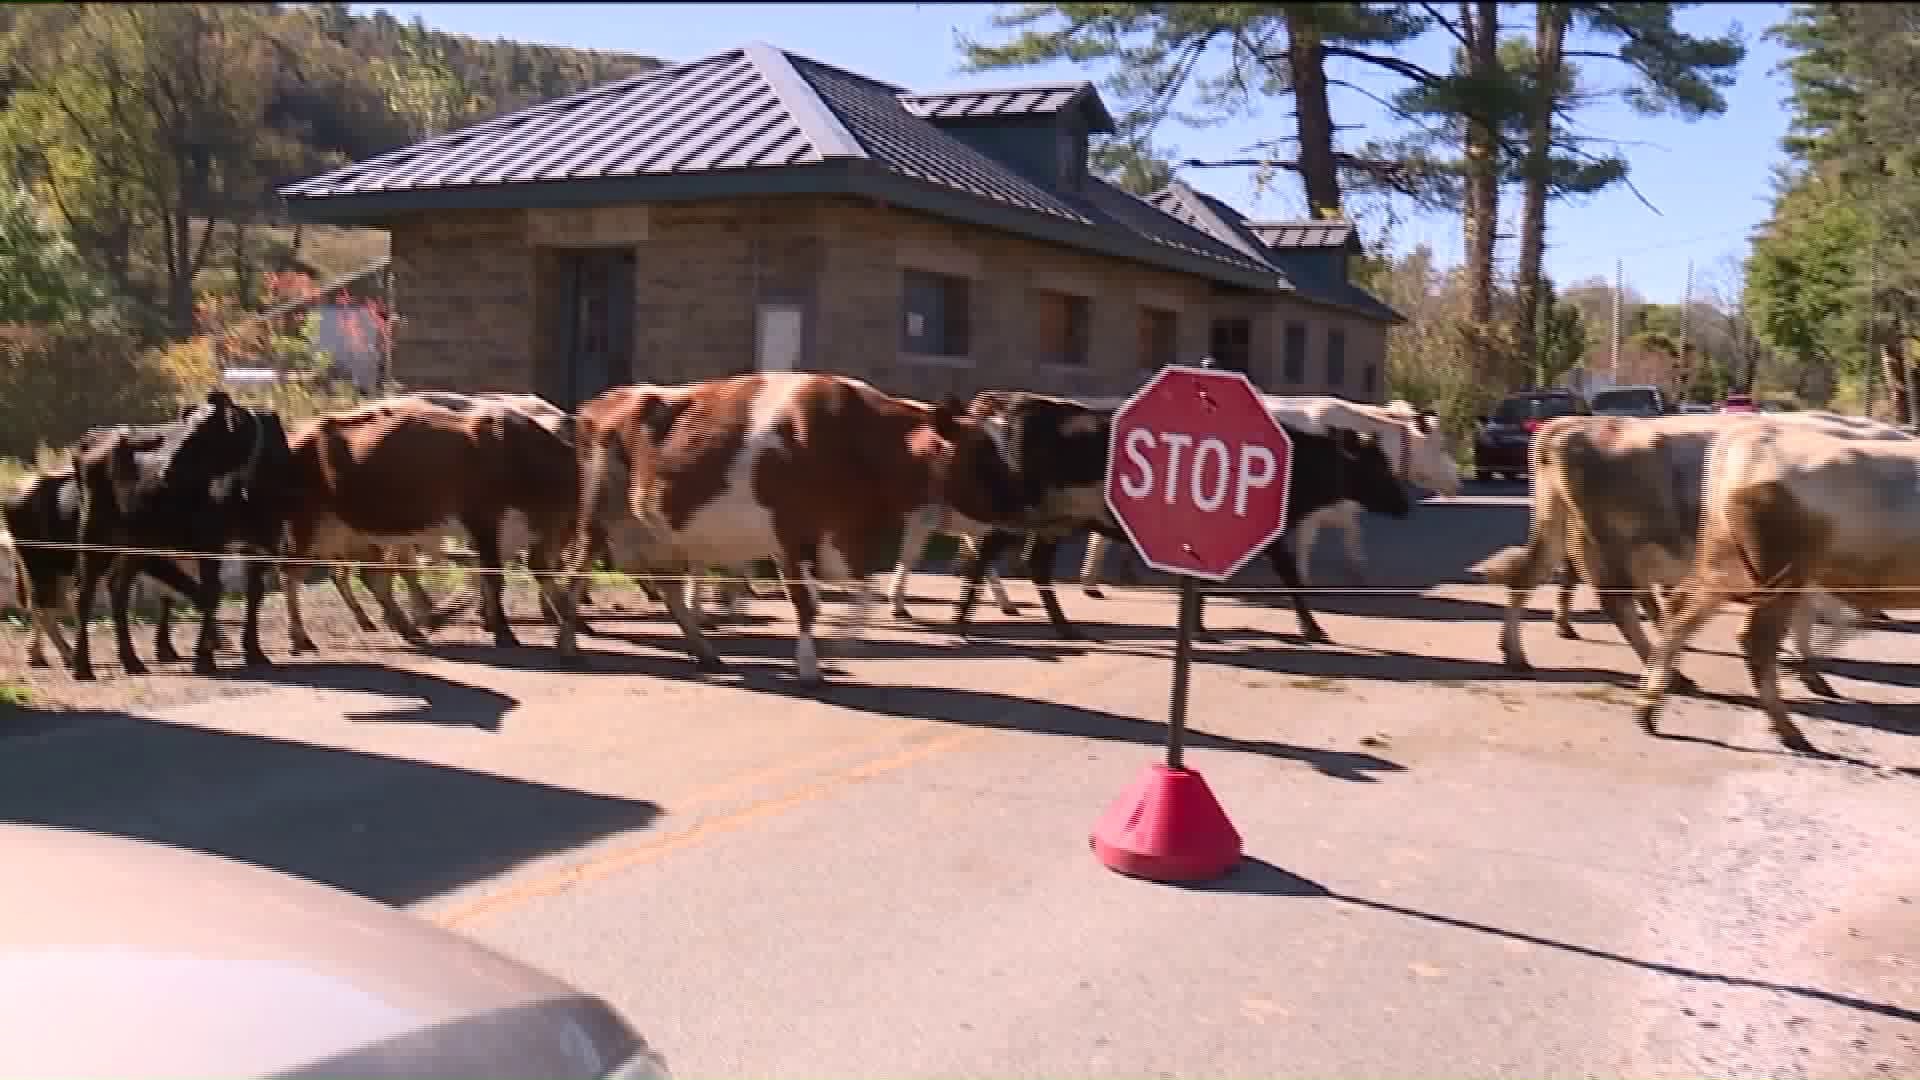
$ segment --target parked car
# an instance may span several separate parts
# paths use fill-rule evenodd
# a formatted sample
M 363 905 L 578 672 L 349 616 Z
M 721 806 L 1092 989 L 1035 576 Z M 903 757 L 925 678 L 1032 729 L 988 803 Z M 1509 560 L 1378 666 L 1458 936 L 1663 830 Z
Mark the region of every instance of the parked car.
M 8 1035 L 0 1041 L 0 1076 L 25 1078 L 326 1077 L 459 1080 L 498 1076 L 587 1080 L 665 1080 L 665 1066 L 606 1002 L 465 938 L 382 904 L 278 871 L 163 844 L 86 831 L 26 825 L 0 825 L 0 862 L 16 885 L 0 891 L 0 1009 Z
M 1590 400 L 1590 408 L 1593 415 L 1640 417 L 1653 417 L 1667 414 L 1670 410 L 1664 394 L 1658 387 L 1650 385 L 1630 385 L 1611 387 L 1594 392 Z
M 1590 410 L 1584 398 L 1569 390 L 1541 390 L 1512 394 L 1503 399 L 1489 416 L 1479 417 L 1473 445 L 1475 478 L 1483 483 L 1497 476 L 1517 479 L 1527 477 L 1530 468 L 1529 449 L 1533 432 L 1545 421 L 1562 415 L 1586 415 Z
M 1696 402 L 1683 402 L 1678 409 L 1678 413 L 1687 415 L 1710 414 L 1715 413 L 1715 407 L 1711 404 Z
M 1720 413 L 1755 413 L 1759 411 L 1750 396 L 1745 394 L 1730 394 L 1724 399 L 1719 408 Z

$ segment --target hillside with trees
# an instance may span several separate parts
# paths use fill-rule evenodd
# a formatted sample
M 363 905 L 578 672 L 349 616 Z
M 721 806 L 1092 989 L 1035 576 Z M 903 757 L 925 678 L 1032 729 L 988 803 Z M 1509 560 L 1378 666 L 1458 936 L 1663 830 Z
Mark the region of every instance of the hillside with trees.
M 179 394 L 198 392 L 224 364 L 253 362 L 323 373 L 300 302 L 317 296 L 318 284 L 363 270 L 387 253 L 384 231 L 291 226 L 275 192 L 287 182 L 544 100 L 660 67 L 651 57 L 472 39 L 402 22 L 383 12 L 355 17 L 345 4 L 149 4 L 8 5 L 0 8 L 0 350 L 0 455 L 31 455 L 39 445 L 60 445 L 103 417 L 130 422 L 165 413 Z M 381 303 L 376 291 L 337 298 L 366 307 Z M 264 324 L 247 316 L 271 308 L 288 314 Z

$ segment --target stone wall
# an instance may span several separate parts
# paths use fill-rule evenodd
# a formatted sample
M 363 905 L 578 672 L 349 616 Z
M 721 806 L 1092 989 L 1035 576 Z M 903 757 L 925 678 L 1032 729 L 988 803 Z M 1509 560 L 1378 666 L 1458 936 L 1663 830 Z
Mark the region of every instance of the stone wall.
M 464 390 L 534 390 L 565 358 L 554 248 L 617 245 L 635 251 L 632 379 L 674 384 L 754 369 L 759 304 L 792 304 L 804 313 L 800 367 L 853 374 L 894 393 L 927 400 L 1005 386 L 1089 397 L 1127 394 L 1148 375 L 1138 342 L 1138 310 L 1145 305 L 1177 314 L 1177 356 L 1188 363 L 1206 354 L 1213 315 L 1239 313 L 1253 317 L 1251 377 L 1272 393 L 1325 393 L 1325 330 L 1331 318 L 1347 326 L 1348 387 L 1331 389 L 1359 399 L 1364 365 L 1384 363 L 1384 333 L 1366 323 L 1280 297 L 1221 297 L 1202 279 L 941 220 L 852 198 L 788 197 L 563 211 L 450 212 L 395 224 L 392 231 L 399 322 L 395 336 L 394 376 L 408 386 Z M 963 359 L 902 353 L 902 271 L 910 268 L 962 276 L 971 281 L 970 351 Z M 1036 363 L 1034 293 L 1041 288 L 1085 296 L 1091 305 L 1089 358 L 1084 366 Z M 1280 385 L 1281 318 L 1298 317 L 1309 325 L 1308 381 L 1300 387 Z

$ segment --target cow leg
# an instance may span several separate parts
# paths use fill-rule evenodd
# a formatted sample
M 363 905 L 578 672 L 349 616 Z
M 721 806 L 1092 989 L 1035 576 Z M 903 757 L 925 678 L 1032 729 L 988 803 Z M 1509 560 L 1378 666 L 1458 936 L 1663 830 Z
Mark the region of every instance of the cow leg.
M 113 561 L 113 556 L 90 552 L 81 552 L 78 562 L 77 582 L 73 597 L 73 609 L 75 617 L 75 639 L 70 665 L 72 677 L 78 681 L 93 681 L 96 677 L 90 658 L 90 638 L 89 625 L 101 578 L 107 574 Z
M 1099 573 L 1101 569 L 1107 545 L 1106 537 L 1098 533 L 1090 533 L 1087 540 L 1086 551 L 1080 574 L 1080 580 L 1085 596 L 1098 599 L 1105 597 L 1100 588 Z
M 283 564 L 279 565 L 281 585 L 286 604 L 290 652 L 296 655 L 318 649 L 305 628 L 299 599 L 304 567 L 298 564 Z
M 512 630 L 505 611 L 505 578 L 499 522 L 467 521 L 463 523 L 474 540 L 480 558 L 482 572 L 479 583 L 482 594 L 484 620 L 493 633 L 496 646 L 502 648 L 517 647 L 521 644 Z
M 901 540 L 900 551 L 889 593 L 893 618 L 905 620 L 911 617 L 905 603 L 907 581 L 912 570 L 920 564 L 942 511 L 941 507 L 924 507 L 908 516 Z
M 842 587 L 850 594 L 848 608 L 843 618 L 843 646 L 850 655 L 865 652 L 864 632 L 867 627 L 870 608 L 879 599 L 868 575 L 856 572 L 853 568 L 868 565 L 865 552 L 858 546 L 859 538 L 855 537 L 832 537 L 820 548 L 823 577 L 843 583 Z
M 1803 685 L 1812 693 L 1820 697 L 1835 698 L 1840 696 L 1827 681 L 1820 669 L 1820 650 L 1814 645 L 1814 626 L 1818 609 L 1810 596 L 1802 596 L 1793 608 L 1792 629 L 1797 656 L 1793 664 Z M 1831 650 L 1842 640 L 1845 628 L 1836 628 L 1836 632 L 1827 644 Z
M 1032 538 L 1026 550 L 1026 561 L 1029 576 L 1039 594 L 1049 620 L 1059 637 L 1065 640 L 1076 640 L 1085 636 L 1065 616 L 1058 601 L 1052 575 L 1060 538 L 1055 536 Z
M 423 647 L 428 644 L 425 634 L 411 620 L 400 607 L 393 594 L 392 583 L 393 575 L 391 571 L 369 568 L 362 568 L 362 579 L 374 595 L 377 604 L 381 610 L 389 628 L 409 643 L 417 647 Z
M 1698 586 L 1690 580 L 1680 587 L 1662 625 L 1661 639 L 1646 662 L 1640 701 L 1636 707 L 1636 719 L 1648 734 L 1657 735 L 1656 719 L 1670 684 L 1676 681 L 1675 660 L 1699 630 L 1727 601 L 1717 590 Z
M 1780 695 L 1778 683 L 1778 650 L 1795 616 L 1795 607 L 1802 606 L 1796 593 L 1769 595 L 1753 605 L 1740 641 L 1759 702 L 1769 719 L 1775 735 L 1785 749 L 1814 756 L 1820 754 L 1792 719 Z
M 1581 580 L 1573 560 L 1569 557 L 1562 560 L 1556 597 L 1554 620 L 1556 634 L 1563 639 L 1580 641 L 1580 636 L 1571 620 L 1572 598 Z
M 174 646 L 171 635 L 171 622 L 175 604 L 171 594 L 163 593 L 158 599 L 158 610 L 154 631 L 154 649 L 157 662 L 168 663 L 178 662 L 181 658 Z
M 1316 512 L 1300 522 L 1291 532 L 1294 538 L 1293 555 L 1296 578 L 1303 582 L 1310 579 L 1310 564 L 1311 552 L 1316 545 L 1321 526 L 1320 513 Z
M 137 655 L 131 635 L 129 613 L 129 602 L 132 580 L 140 565 L 134 558 L 120 558 L 113 563 L 107 574 L 107 584 L 117 650 L 123 670 L 127 675 L 143 675 L 148 673 L 147 667 Z
M 374 633 L 378 628 L 364 610 L 354 593 L 352 582 L 356 570 L 346 567 L 331 567 L 328 571 L 328 577 L 362 633 Z M 365 571 L 359 571 L 364 581 Z
M 222 583 L 218 560 L 205 559 L 200 561 L 200 580 L 195 591 L 195 601 L 201 609 L 201 625 L 195 648 L 194 671 L 199 674 L 208 675 L 216 672 L 215 650 L 218 631 L 217 616 L 222 593 Z
M 983 565 L 983 579 L 994 599 L 1004 615 L 1012 616 L 1020 614 L 1021 609 L 1010 597 L 1006 590 L 1002 576 L 998 572 L 994 562 L 990 561 Z M 963 537 L 962 544 L 969 548 L 976 548 L 978 541 L 973 537 Z M 1031 550 L 1031 538 L 1026 549 Z
M 1324 643 L 1331 639 L 1317 623 L 1307 602 L 1304 591 L 1305 586 L 1298 573 L 1295 559 L 1286 536 L 1281 536 L 1268 550 L 1269 562 L 1291 596 L 1303 638 L 1310 643 Z
M 1369 578 L 1369 572 L 1360 517 L 1361 507 L 1357 502 L 1347 500 L 1337 505 L 1338 519 L 1343 535 L 1349 579 L 1354 585 L 1365 585 Z
M 246 566 L 245 577 L 246 598 L 241 650 L 244 663 L 257 666 L 271 666 L 272 662 L 262 648 L 259 635 L 259 613 L 265 596 L 267 568 L 265 564 L 257 560 L 249 560 Z
M 954 624 L 962 633 L 970 621 L 973 608 L 977 600 L 978 589 L 986 569 L 1020 538 L 1017 534 L 993 528 L 974 548 L 964 567 L 962 590 L 956 609 Z

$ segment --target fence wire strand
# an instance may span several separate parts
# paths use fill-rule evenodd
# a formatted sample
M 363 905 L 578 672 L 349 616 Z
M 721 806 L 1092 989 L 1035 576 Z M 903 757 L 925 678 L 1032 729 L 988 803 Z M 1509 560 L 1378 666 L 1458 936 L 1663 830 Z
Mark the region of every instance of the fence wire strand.
M 399 573 L 429 571 L 539 579 L 587 578 L 594 585 L 610 574 L 639 583 L 652 585 L 694 582 L 711 585 L 749 585 L 769 582 L 766 577 L 694 572 L 671 573 L 594 570 L 536 570 L 525 567 L 488 567 L 457 562 L 417 563 L 284 556 L 276 554 L 201 551 L 52 541 L 32 541 L 12 538 L 12 547 L 187 561 L 214 560 Z M 1208 595 L 1268 595 L 1423 596 L 1436 589 L 1452 586 L 1509 588 L 1497 582 L 1438 582 L 1422 586 L 1316 585 L 1237 586 L 1202 582 L 1201 591 Z M 1746 596 L 1831 592 L 1822 586 L 1746 586 L 1715 588 L 1697 585 L 1700 590 Z M 1118 584 L 1102 580 L 1090 583 L 1092 587 L 1177 599 L 1178 583 Z M 1920 586 L 1846 586 L 1846 594 L 1907 593 L 1920 591 Z M 1598 588 L 1581 581 L 1572 584 L 1598 595 L 1640 595 L 1647 590 L 1635 588 Z M 1083 587 L 1077 575 L 1056 578 L 1049 586 L 1056 589 Z M 1560 583 L 1550 576 L 1526 591 L 1556 587 Z M 831 587 L 848 579 L 826 579 L 815 576 L 816 583 Z

